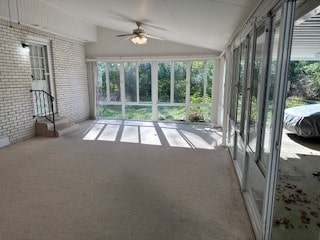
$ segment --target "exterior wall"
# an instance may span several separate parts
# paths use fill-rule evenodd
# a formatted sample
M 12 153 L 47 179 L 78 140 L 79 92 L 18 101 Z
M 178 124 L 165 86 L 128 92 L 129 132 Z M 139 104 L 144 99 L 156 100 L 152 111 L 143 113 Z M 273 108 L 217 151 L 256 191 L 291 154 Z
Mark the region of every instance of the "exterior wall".
M 29 53 L 27 48 L 21 48 L 21 42 L 27 41 L 28 37 L 36 37 L 50 40 L 52 60 L 53 80 L 56 90 L 57 109 L 60 115 L 69 116 L 72 121 L 79 121 L 89 118 L 88 88 L 84 49 L 84 43 L 48 33 L 29 27 L 13 23 L 11 28 L 8 21 L 0 19 L 0 136 L 5 136 L 9 137 L 10 142 L 15 142 L 35 136 L 33 113 L 33 100 L 30 91 L 32 82 L 31 77 L 31 71 Z
M 59 114 L 63 116 L 68 116 L 72 122 L 75 122 L 90 118 L 89 107 L 88 86 L 86 64 L 85 59 L 84 44 L 77 42 L 59 38 L 52 41 L 52 55 L 53 61 L 52 63 L 56 90 L 57 106 Z

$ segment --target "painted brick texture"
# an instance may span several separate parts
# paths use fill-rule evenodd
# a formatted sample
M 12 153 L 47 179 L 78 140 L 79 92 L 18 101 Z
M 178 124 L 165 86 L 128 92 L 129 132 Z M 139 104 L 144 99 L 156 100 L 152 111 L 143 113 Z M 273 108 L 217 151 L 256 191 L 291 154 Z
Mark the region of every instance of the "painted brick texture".
M 11 143 L 20 141 L 34 136 L 35 134 L 33 114 L 34 114 L 33 99 L 30 91 L 32 82 L 31 75 L 30 59 L 28 49 L 21 48 L 21 42 L 26 40 L 30 36 L 50 40 L 53 76 L 53 82 L 55 89 L 57 108 L 58 113 L 63 116 L 68 116 L 72 122 L 77 122 L 89 118 L 89 104 L 87 76 L 85 58 L 85 50 L 84 43 L 66 38 L 25 26 L 13 23 L 11 28 L 8 21 L 0 19 L 0 136 L 8 136 Z

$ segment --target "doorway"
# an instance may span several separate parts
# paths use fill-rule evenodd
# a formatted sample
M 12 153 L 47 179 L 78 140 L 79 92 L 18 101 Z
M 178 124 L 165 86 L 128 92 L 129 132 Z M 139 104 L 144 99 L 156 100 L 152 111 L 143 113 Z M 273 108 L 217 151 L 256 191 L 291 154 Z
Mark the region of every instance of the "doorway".
M 34 108 L 35 116 L 39 116 L 43 113 L 51 113 L 52 111 L 56 112 L 56 107 L 54 103 L 52 110 L 50 105 L 49 107 L 48 101 L 49 97 L 54 95 L 53 85 L 52 80 L 51 67 L 50 54 L 49 43 L 43 44 L 45 43 L 38 43 L 31 42 L 29 45 L 29 51 L 31 70 L 32 86 L 32 90 L 34 90 Z

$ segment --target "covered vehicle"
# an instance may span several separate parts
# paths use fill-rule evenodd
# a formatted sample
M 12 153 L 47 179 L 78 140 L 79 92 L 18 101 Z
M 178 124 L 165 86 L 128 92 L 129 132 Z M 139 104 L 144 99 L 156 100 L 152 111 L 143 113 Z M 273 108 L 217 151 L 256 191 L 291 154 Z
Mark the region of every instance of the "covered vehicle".
M 284 127 L 291 132 L 303 137 L 320 137 L 320 104 L 311 104 L 309 105 L 299 106 L 285 109 L 284 116 Z

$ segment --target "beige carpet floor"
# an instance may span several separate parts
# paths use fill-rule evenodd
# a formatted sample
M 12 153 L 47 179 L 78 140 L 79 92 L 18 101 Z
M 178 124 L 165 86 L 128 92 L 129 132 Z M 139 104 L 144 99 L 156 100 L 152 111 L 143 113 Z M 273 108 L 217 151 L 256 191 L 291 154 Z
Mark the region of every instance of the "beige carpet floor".
M 207 149 L 172 147 L 168 143 L 157 146 L 116 141 L 87 141 L 83 139 L 93 122 L 88 121 L 81 124 L 82 129 L 77 132 L 61 138 L 42 138 L 38 137 L 0 149 L 0 239 L 56 239 L 138 239 L 167 240 L 171 239 L 192 240 L 202 239 L 207 240 L 243 240 L 254 239 L 253 233 L 232 163 L 226 149 L 219 146 L 213 150 Z M 190 126 L 194 131 L 205 132 L 205 129 L 196 129 Z M 183 125 L 185 132 L 188 126 Z

